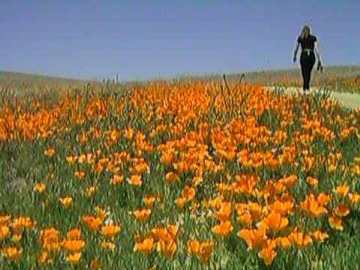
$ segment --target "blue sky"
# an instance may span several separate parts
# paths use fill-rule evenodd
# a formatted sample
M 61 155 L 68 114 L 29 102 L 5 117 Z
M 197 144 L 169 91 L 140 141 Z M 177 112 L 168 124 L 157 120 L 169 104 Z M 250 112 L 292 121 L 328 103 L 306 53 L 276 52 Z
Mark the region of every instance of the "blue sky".
M 291 61 L 295 41 L 304 22 L 309 24 L 322 43 L 324 65 L 360 64 L 360 1 L 356 0 L 282 0 L 239 0 L 235 1 L 195 0 L 190 1 L 170 0 L 113 0 L 64 0 L 60 1 L 38 0 L 0 1 L 0 70 L 5 70 L 84 78 L 111 78 L 118 72 L 120 80 L 143 79 L 157 77 L 169 77 L 184 74 L 198 74 L 224 72 L 236 72 L 267 69 L 294 67 Z

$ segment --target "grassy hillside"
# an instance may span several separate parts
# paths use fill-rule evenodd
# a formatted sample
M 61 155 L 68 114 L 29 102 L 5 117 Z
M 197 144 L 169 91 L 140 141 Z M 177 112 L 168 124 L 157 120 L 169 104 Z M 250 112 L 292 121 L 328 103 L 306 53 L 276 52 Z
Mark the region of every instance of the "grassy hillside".
M 360 93 L 360 66 L 331 66 L 325 68 L 323 72 L 318 72 L 314 70 L 312 76 L 312 85 L 320 87 L 324 87 L 326 86 L 336 91 L 355 92 Z M 302 79 L 300 69 L 284 69 L 282 70 L 270 70 L 251 72 L 245 72 L 243 80 L 246 83 L 271 86 L 277 85 L 287 87 L 302 86 Z M 199 79 L 207 81 L 222 81 L 222 74 L 210 74 L 212 75 L 194 76 L 186 76 L 178 78 L 181 80 L 197 80 Z M 234 83 L 238 82 L 241 76 L 241 73 L 234 73 L 230 74 L 227 74 L 227 81 Z
M 16 90 L 23 89 L 30 91 L 48 89 L 56 90 L 60 88 L 63 89 L 67 87 L 76 88 L 83 88 L 88 81 L 76 79 L 61 78 L 46 76 L 9 72 L 4 72 L 0 71 L 0 89 Z M 320 72 L 314 71 L 312 84 L 318 86 L 327 86 L 337 91 L 354 92 L 360 93 L 360 66 L 331 66 L 325 68 L 324 72 Z M 250 72 L 245 72 L 243 80 L 246 83 L 271 86 L 278 85 L 286 87 L 293 86 L 301 86 L 302 82 L 300 71 L 299 69 L 285 69 L 281 70 L 270 70 Z M 218 81 L 222 80 L 222 74 L 206 74 L 198 76 L 180 76 L 176 78 L 165 80 L 184 81 L 200 80 L 209 81 Z M 230 83 L 237 83 L 242 73 L 227 74 L 227 78 Z M 123 84 L 132 85 L 140 83 L 145 83 L 148 81 L 128 81 Z
M 84 83 L 84 80 L 67 78 L 54 77 L 50 76 L 30 74 L 20 73 L 16 72 L 12 72 L 0 71 L 0 83 L 1 87 L 11 87 L 17 85 L 46 85 L 44 84 L 51 85 L 57 85 L 76 84 L 80 84 Z

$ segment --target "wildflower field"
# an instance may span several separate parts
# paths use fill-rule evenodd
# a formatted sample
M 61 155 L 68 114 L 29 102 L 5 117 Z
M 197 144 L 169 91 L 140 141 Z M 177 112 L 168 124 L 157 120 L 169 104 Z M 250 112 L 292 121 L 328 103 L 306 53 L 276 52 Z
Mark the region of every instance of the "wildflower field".
M 196 82 L 180 83 L 156 82 L 110 91 L 90 86 L 82 91 L 63 91 L 61 97 L 51 100 L 29 95 L 9 98 L 3 95 L 0 103 L 0 269 L 265 269 L 357 269 L 360 257 L 360 110 L 348 110 L 321 95 L 309 96 L 288 95 L 278 91 L 269 91 L 257 85 Z

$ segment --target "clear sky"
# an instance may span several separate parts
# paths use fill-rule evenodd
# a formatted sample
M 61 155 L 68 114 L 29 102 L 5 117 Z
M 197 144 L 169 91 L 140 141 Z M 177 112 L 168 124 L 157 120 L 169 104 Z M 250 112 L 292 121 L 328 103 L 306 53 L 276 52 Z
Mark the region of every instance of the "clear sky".
M 322 43 L 324 65 L 360 64 L 360 0 L 240 0 L 234 1 L 216 0 L 190 0 L 186 1 L 174 0 L 64 0 L 58 1 L 42 0 L 0 0 L 0 70 L 5 70 L 84 78 L 112 78 L 116 72 L 122 80 L 177 76 L 183 74 L 198 74 L 224 72 L 236 72 L 267 69 L 294 67 L 291 55 L 302 25 L 308 23 Z

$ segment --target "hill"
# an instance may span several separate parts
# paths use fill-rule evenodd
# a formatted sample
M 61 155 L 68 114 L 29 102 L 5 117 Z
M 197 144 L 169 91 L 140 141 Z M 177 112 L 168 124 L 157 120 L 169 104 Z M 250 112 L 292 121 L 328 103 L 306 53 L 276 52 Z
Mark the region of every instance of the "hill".
M 0 71 L 0 89 L 17 90 L 19 89 L 36 90 L 43 88 L 52 89 L 64 89 L 64 87 L 81 88 L 88 82 L 99 83 L 94 81 L 77 79 L 55 77 L 21 73 Z M 312 85 L 321 86 L 327 85 L 337 90 L 341 90 L 349 92 L 360 92 L 360 66 L 330 66 L 325 68 L 324 72 L 313 72 L 313 76 Z M 243 80 L 246 83 L 271 86 L 278 85 L 289 87 L 301 85 L 301 75 L 299 69 L 284 69 L 280 70 L 268 70 L 226 74 L 228 82 L 233 83 L 238 82 L 241 74 L 245 74 Z M 194 80 L 217 81 L 222 81 L 222 74 L 206 74 L 197 76 L 180 76 L 173 78 L 166 78 L 165 81 L 190 81 Z M 145 83 L 149 81 L 128 81 L 123 83 L 129 85 L 140 83 Z M 154 81 L 152 78 L 150 81 Z

